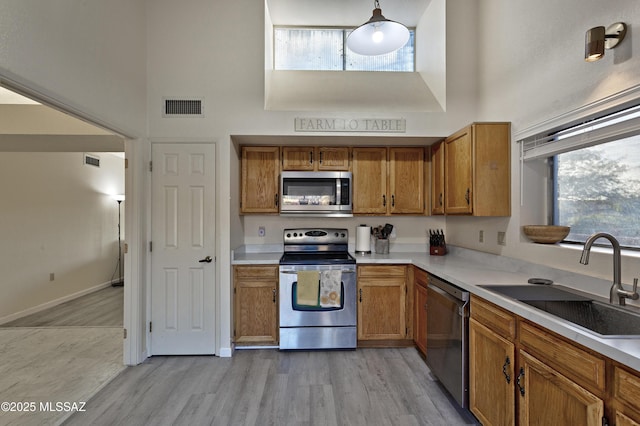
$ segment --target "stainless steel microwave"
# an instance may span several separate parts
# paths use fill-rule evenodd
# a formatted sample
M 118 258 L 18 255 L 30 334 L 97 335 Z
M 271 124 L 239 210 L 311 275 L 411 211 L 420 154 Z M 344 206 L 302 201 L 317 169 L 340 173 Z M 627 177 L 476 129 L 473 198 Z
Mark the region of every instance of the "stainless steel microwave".
M 352 216 L 352 173 L 335 171 L 321 172 L 283 171 L 281 175 L 280 190 L 280 213 L 284 215 L 333 216 L 345 217 Z

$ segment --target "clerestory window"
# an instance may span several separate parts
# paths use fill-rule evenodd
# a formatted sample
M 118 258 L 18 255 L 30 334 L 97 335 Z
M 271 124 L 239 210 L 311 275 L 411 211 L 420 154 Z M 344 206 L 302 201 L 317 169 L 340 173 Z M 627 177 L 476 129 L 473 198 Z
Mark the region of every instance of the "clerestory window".
M 384 55 L 372 56 L 365 56 L 354 53 L 346 45 L 346 41 L 351 29 L 339 28 L 310 28 L 274 27 L 274 70 L 351 71 L 372 71 L 415 72 L 415 30 L 410 28 L 410 38 L 406 45 L 396 51 Z

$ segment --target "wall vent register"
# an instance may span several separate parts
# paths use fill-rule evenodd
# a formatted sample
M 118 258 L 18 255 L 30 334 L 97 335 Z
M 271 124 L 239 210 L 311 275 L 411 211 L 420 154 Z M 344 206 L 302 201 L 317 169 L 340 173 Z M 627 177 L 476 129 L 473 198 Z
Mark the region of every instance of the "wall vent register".
M 204 117 L 203 108 L 203 100 L 196 98 L 170 99 L 164 98 L 163 117 Z

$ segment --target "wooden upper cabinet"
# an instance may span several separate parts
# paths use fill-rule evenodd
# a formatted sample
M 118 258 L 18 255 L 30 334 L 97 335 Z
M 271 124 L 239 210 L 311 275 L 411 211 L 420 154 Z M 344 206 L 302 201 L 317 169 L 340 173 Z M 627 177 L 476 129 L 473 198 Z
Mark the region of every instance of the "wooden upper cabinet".
M 431 214 L 436 215 L 442 215 L 445 213 L 444 200 L 444 194 L 445 188 L 444 184 L 445 180 L 445 153 L 445 142 L 439 142 L 431 146 Z
M 468 127 L 446 139 L 445 156 L 445 212 L 449 214 L 469 214 L 473 212 L 471 200 L 473 196 L 472 179 L 473 166 L 472 149 L 472 128 Z
M 387 147 L 377 147 L 359 148 L 353 148 L 353 214 L 386 214 L 387 210 Z
M 282 146 L 282 170 L 293 171 L 349 171 L 349 147 L 325 147 L 303 146 Z
M 510 123 L 473 123 L 449 137 L 445 141 L 444 161 L 445 169 L 444 189 L 445 209 L 445 214 L 465 214 L 477 216 L 510 216 Z
M 278 190 L 279 186 L 280 158 L 280 151 L 279 147 L 249 146 L 251 147 L 242 147 L 241 174 L 242 174 L 241 185 L 241 213 L 278 213 L 279 209 Z
M 389 149 L 389 171 L 388 212 L 392 214 L 420 214 L 424 213 L 425 204 L 424 195 L 424 147 L 393 147 Z
M 318 155 L 317 169 L 320 171 L 350 171 L 349 155 L 351 150 L 347 147 L 318 147 L 317 150 Z
M 282 170 L 288 170 L 310 171 L 314 170 L 314 158 L 315 150 L 313 146 L 282 146 Z

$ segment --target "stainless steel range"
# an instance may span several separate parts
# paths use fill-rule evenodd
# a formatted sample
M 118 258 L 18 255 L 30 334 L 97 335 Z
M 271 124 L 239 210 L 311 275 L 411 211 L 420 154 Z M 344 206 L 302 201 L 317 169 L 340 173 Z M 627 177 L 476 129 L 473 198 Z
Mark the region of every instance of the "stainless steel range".
M 284 253 L 280 260 L 279 276 L 280 282 L 280 330 L 279 337 L 281 350 L 298 349 L 355 349 L 357 341 L 356 323 L 357 319 L 356 306 L 356 261 L 348 252 L 348 230 L 331 228 L 299 228 L 284 230 Z

